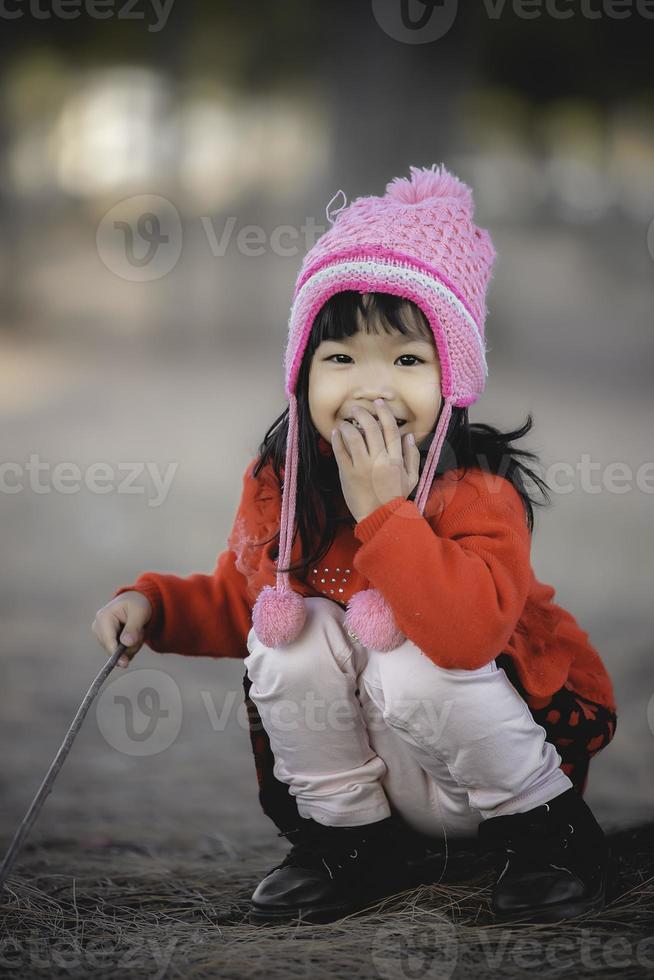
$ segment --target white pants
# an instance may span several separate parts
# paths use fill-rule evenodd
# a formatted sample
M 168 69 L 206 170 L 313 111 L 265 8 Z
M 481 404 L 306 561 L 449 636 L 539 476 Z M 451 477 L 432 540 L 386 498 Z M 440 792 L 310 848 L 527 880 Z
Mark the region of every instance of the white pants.
M 352 826 L 379 821 L 397 811 L 412 828 L 431 837 L 474 837 L 481 819 L 532 809 L 570 789 L 573 783 L 560 768 L 561 758 L 531 714 L 526 703 L 494 661 L 477 670 L 441 668 L 430 661 L 410 639 L 390 652 L 368 650 L 345 631 L 343 607 L 325 597 L 306 597 L 307 621 L 298 639 L 281 649 L 265 647 L 251 628 L 247 641 L 249 655 L 244 661 L 251 683 L 249 695 L 257 708 L 275 759 L 274 776 L 288 785 L 301 815 L 327 825 Z

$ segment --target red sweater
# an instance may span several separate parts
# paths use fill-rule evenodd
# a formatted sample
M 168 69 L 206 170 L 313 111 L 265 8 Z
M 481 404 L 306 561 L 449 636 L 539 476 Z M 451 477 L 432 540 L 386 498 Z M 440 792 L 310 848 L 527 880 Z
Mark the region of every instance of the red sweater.
M 291 573 L 291 587 L 305 596 L 325 595 L 344 606 L 353 593 L 371 587 L 378 589 L 392 609 L 398 626 L 434 663 L 446 668 L 478 669 L 503 652 L 510 655 L 531 703 L 535 708 L 563 685 L 616 711 L 613 685 L 601 658 L 571 614 L 552 602 L 556 590 L 536 579 L 530 561 L 531 540 L 522 499 L 507 479 L 473 467 L 462 480 L 462 468 L 435 478 L 422 516 L 414 503 L 400 496 L 380 507 L 357 524 L 339 525 L 334 543 L 324 557 L 307 570 L 304 581 Z M 134 589 L 149 597 L 154 612 L 145 632 L 145 642 L 155 651 L 194 656 L 246 658 L 252 607 L 264 584 L 275 585 L 275 539 L 260 549 L 255 543 L 272 537 L 278 530 L 282 495 L 269 463 L 254 479 L 252 460 L 243 477 L 242 495 L 226 548 L 219 556 L 212 574 L 194 573 L 187 577 L 155 572 L 143 572 L 133 584 L 120 587 L 114 595 Z M 300 559 L 300 534 L 293 545 L 292 562 Z

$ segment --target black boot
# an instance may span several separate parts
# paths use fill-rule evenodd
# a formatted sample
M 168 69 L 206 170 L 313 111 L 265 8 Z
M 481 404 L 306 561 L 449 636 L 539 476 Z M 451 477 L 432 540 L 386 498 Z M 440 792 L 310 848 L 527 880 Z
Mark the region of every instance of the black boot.
M 412 882 L 406 866 L 402 824 L 392 815 L 384 820 L 360 826 L 344 827 L 325 826 L 311 819 L 301 818 L 297 829 L 277 835 L 286 837 L 294 844 L 285 859 L 265 876 L 252 895 L 249 918 L 251 924 L 274 923 L 299 920 L 316 923 L 331 922 L 363 907 L 369 902 L 412 886 Z
M 603 831 L 577 789 L 571 788 L 546 803 L 527 811 L 482 820 L 478 829 L 478 840 L 482 848 L 495 851 L 497 856 L 496 872 L 497 876 L 492 895 L 492 910 L 499 919 L 525 918 L 529 921 L 550 922 L 577 915 L 583 912 L 602 908 L 605 902 L 609 850 Z

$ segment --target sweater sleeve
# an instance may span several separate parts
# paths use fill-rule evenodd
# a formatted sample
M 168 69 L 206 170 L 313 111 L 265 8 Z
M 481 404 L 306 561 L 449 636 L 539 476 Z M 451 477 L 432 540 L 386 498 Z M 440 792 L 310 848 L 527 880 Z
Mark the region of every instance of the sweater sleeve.
M 129 590 L 139 591 L 149 599 L 153 609 L 152 616 L 145 629 L 145 642 L 154 652 L 199 656 L 244 658 L 247 654 L 246 640 L 251 625 L 249 608 L 245 596 L 245 578 L 235 569 L 235 554 L 227 549 L 219 556 L 212 574 L 196 573 L 186 577 L 154 572 L 145 572 L 131 585 L 121 587 L 115 593 L 115 597 Z
M 530 555 L 531 539 L 521 499 L 513 486 L 507 490 L 501 494 L 477 492 L 474 500 L 455 512 L 450 507 L 441 520 L 432 520 L 438 530 L 422 515 L 414 503 L 400 496 L 377 509 L 355 526 L 355 535 L 362 543 L 354 558 L 355 567 L 368 579 L 392 608 L 398 627 L 436 664 L 445 668 L 478 669 L 502 653 L 516 627 L 528 595 L 532 574 Z
M 149 599 L 153 610 L 151 618 L 145 629 L 145 643 L 156 652 L 198 656 L 241 658 L 247 656 L 247 638 L 251 625 L 251 608 L 247 591 L 247 578 L 237 566 L 238 557 L 234 549 L 230 547 L 219 554 L 213 573 L 194 573 L 186 577 L 150 571 L 142 573 L 132 585 L 122 586 L 114 592 L 114 597 L 130 590 L 139 591 Z M 243 479 L 243 492 L 229 539 L 231 543 L 235 527 L 240 527 L 249 515 L 251 485 L 257 482 L 250 479 L 252 462 Z

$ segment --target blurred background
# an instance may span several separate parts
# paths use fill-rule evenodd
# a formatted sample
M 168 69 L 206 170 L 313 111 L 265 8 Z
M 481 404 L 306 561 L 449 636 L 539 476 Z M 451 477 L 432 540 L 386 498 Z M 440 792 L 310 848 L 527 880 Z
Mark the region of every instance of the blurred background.
M 271 423 L 285 408 L 282 362 L 292 290 L 303 256 L 327 225 L 328 202 L 383 192 L 389 179 L 441 162 L 474 188 L 477 223 L 490 230 L 499 256 L 488 298 L 489 386 L 469 418 L 509 430 L 533 414 L 534 428 L 520 445 L 539 454 L 541 474 L 553 488 L 551 507 L 536 509 L 533 568 L 588 633 L 612 675 L 618 702 L 617 736 L 592 762 L 587 799 L 606 828 L 628 826 L 651 813 L 653 798 L 654 701 L 652 586 L 654 462 L 652 440 L 654 201 L 654 89 L 650 62 L 654 24 L 644 4 L 524 4 L 427 5 L 417 0 L 278 0 L 264 4 L 193 0 L 13 1 L 0 12 L 0 409 L 2 420 L 2 638 L 0 652 L 2 839 L 9 842 L 105 655 L 90 630 L 96 611 L 146 569 L 185 575 L 211 571 L 231 529 L 244 471 Z M 220 841 L 237 851 L 256 841 L 281 847 L 259 805 L 238 661 L 159 655 L 144 647 L 128 671 L 116 670 L 91 710 L 31 837 L 93 841 L 100 834 Z M 121 737 L 108 699 L 118 692 L 134 699 L 144 680 L 173 709 L 154 740 Z M 154 717 L 151 705 L 134 702 L 134 729 L 143 732 Z

